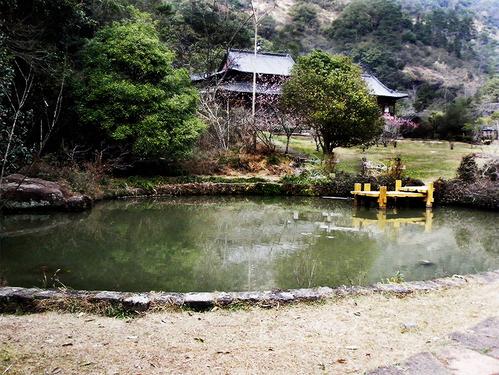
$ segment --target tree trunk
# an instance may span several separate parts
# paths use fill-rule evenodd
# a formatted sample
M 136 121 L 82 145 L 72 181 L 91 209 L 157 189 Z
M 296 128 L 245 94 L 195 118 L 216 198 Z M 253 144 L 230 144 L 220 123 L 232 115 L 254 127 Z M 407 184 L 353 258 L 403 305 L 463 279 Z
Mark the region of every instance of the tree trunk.
M 286 134 L 287 138 L 285 150 L 285 154 L 287 155 L 289 151 L 289 146 L 291 135 L 290 133 L 290 135 Z
M 324 157 L 325 163 L 325 167 L 326 171 L 330 173 L 334 173 L 335 171 L 337 162 L 336 159 L 335 155 L 333 151 L 333 148 L 331 148 L 331 151 L 327 153 L 325 153 Z
M 257 150 L 257 133 L 256 129 L 253 130 L 252 139 L 252 150 L 255 154 Z
M 324 140 L 322 145 L 323 151 L 325 155 L 329 155 L 333 154 L 333 151 L 334 147 L 331 143 L 326 140 Z

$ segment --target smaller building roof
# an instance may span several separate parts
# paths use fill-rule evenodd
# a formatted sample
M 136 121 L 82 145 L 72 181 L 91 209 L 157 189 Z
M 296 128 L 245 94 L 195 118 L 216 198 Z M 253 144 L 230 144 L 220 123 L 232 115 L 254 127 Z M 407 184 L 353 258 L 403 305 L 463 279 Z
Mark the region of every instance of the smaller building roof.
M 247 73 L 252 73 L 255 71 L 261 74 L 279 75 L 284 76 L 289 76 L 294 63 L 292 57 L 288 54 L 260 52 L 255 56 L 254 52 L 241 50 L 229 50 L 220 70 L 224 70 L 229 69 Z
M 378 96 L 398 98 L 403 98 L 408 97 L 408 94 L 404 93 L 394 90 L 390 89 L 386 86 L 373 75 L 366 73 L 362 73 L 362 77 L 372 94 Z

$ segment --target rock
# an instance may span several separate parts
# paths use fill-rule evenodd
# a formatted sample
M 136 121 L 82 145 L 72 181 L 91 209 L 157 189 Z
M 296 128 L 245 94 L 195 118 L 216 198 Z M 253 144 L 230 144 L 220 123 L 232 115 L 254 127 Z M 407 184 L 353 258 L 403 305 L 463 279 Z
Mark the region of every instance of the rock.
M 294 300 L 294 295 L 289 292 L 279 291 L 272 293 L 271 298 L 273 301 L 280 302 L 290 302 Z
M 16 292 L 23 290 L 23 288 L 17 287 L 4 287 L 0 288 L 0 300 L 3 299 L 7 299 L 13 297 Z
M 91 198 L 85 195 L 74 195 L 76 196 L 69 197 L 66 201 L 66 209 L 70 211 L 81 211 L 92 208 L 93 202 Z
M 190 307 L 197 308 L 205 308 L 213 306 L 214 302 L 214 294 L 212 293 L 203 292 L 199 293 L 189 293 L 185 294 L 184 299 L 184 304 Z
M 7 200 L 7 205 L 22 208 L 33 208 L 50 206 L 53 207 L 63 207 L 65 202 L 65 197 L 61 188 L 57 183 L 35 178 L 29 178 L 19 174 L 14 174 L 6 177 L 0 187 L 3 199 Z
M 440 362 L 445 364 L 445 365 L 450 371 L 446 373 L 459 374 L 497 374 L 499 370 L 499 360 L 482 353 L 472 350 L 460 347 L 449 347 L 435 355 Z
M 101 291 L 94 295 L 92 299 L 93 299 L 97 301 L 101 301 L 113 303 L 117 303 L 122 301 L 123 297 L 123 293 L 119 292 L 111 291 Z
M 54 299 L 52 300 L 64 298 L 66 297 L 66 293 L 63 292 L 58 290 L 50 289 L 45 290 L 41 289 L 39 291 L 34 294 L 34 298 L 37 299 Z
M 296 300 L 309 301 L 319 300 L 322 296 L 316 290 L 304 288 L 302 289 L 295 289 L 291 291 L 291 292 L 293 296 Z
M 357 346 L 356 346 L 346 346 L 345 349 L 354 351 L 359 349 L 358 348 Z
M 224 293 L 219 293 L 216 297 L 216 302 L 218 305 L 225 306 L 230 305 L 234 300 L 233 296 L 231 294 L 223 292 Z
M 6 177 L 0 185 L 0 189 L 2 197 L 5 201 L 5 208 L 10 211 L 31 210 L 45 210 L 49 209 L 54 210 L 62 210 L 81 211 L 89 208 L 93 205 L 91 198 L 85 195 L 73 194 L 57 183 L 37 178 L 32 178 L 17 174 L 13 174 Z
M 262 292 L 241 292 L 237 294 L 237 300 L 246 303 L 250 303 L 259 302 L 263 300 L 264 298 L 264 293 Z
M 435 263 L 428 260 L 420 260 L 419 262 L 418 260 L 418 265 L 423 266 L 429 267 L 430 266 L 434 266 L 435 264 Z
M 179 293 L 152 293 L 151 296 L 152 302 L 156 305 L 170 305 L 179 306 L 183 305 L 183 295 Z
M 463 332 L 455 332 L 450 335 L 451 339 L 470 349 L 484 353 L 497 359 L 499 359 L 499 318 L 489 318 L 479 324 L 471 329 Z
M 415 331 L 419 328 L 417 323 L 413 322 L 408 322 L 404 323 L 401 323 L 400 327 L 402 333 Z
M 381 292 L 399 294 L 407 294 L 412 293 L 412 291 L 409 286 L 405 286 L 404 284 L 384 284 L 379 283 L 375 284 L 374 289 Z
M 122 300 L 125 307 L 133 308 L 133 309 L 137 310 L 144 311 L 148 309 L 151 301 L 150 299 L 147 295 L 143 294 L 134 294 Z
M 427 352 L 422 353 L 418 354 L 411 357 L 404 363 L 403 368 L 405 372 L 403 373 L 414 374 L 421 374 L 444 375 L 449 375 L 452 373 L 445 368 L 444 364 L 437 360 L 431 353 Z
M 19 301 L 32 301 L 34 298 L 35 294 L 42 290 L 35 288 L 22 288 L 21 290 L 15 291 L 12 293 L 12 297 L 18 300 Z

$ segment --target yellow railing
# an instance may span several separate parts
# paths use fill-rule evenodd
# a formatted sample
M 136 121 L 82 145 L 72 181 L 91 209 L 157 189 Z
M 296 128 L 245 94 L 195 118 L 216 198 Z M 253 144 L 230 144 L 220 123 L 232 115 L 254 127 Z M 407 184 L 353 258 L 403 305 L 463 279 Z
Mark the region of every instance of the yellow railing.
M 399 198 L 415 198 L 422 199 L 425 203 L 427 208 L 432 208 L 434 200 L 434 190 L 433 183 L 423 186 L 402 186 L 402 180 L 396 180 L 395 185 L 395 190 L 391 191 L 388 191 L 386 186 L 380 186 L 379 191 L 371 191 L 371 184 L 367 183 L 363 185 L 360 183 L 355 183 L 354 190 L 350 192 L 354 197 L 354 203 L 358 205 L 360 197 L 377 198 L 378 206 L 381 209 L 386 209 L 389 197 L 396 201 Z

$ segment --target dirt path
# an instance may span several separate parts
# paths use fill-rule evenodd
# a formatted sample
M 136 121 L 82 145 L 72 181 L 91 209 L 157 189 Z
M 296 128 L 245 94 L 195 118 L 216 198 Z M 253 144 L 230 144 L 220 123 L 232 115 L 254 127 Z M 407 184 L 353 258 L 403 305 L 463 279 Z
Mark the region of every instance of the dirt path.
M 370 369 L 399 362 L 419 352 L 440 350 L 451 342 L 448 336 L 451 332 L 467 329 L 490 317 L 497 316 L 499 309 L 499 282 L 484 285 L 472 284 L 464 287 L 399 298 L 392 296 L 374 295 L 353 297 L 312 305 L 300 304 L 268 310 L 253 308 L 248 310 L 226 311 L 221 310 L 205 313 L 177 312 L 152 313 L 130 321 L 80 314 L 49 313 L 19 316 L 0 315 L 0 374 L 90 374 L 229 373 L 233 374 L 250 373 L 360 373 Z

